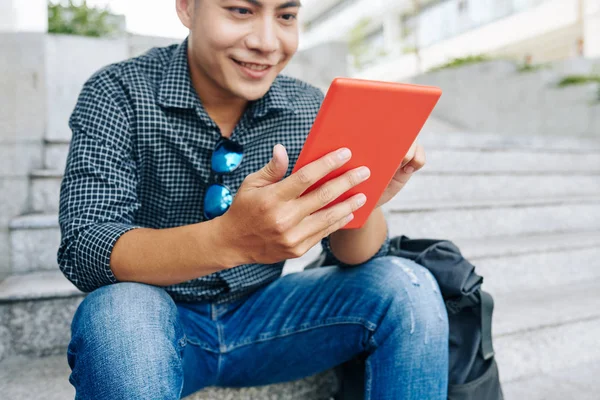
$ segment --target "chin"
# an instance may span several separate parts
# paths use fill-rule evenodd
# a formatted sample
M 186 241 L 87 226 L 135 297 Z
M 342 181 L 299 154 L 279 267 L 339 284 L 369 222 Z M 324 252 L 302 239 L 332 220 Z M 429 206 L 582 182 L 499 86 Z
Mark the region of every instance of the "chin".
M 268 83 L 252 84 L 241 84 L 237 86 L 236 90 L 231 91 L 243 99 L 249 101 L 255 101 L 261 98 L 267 93 L 271 86 L 274 80 L 270 80 Z

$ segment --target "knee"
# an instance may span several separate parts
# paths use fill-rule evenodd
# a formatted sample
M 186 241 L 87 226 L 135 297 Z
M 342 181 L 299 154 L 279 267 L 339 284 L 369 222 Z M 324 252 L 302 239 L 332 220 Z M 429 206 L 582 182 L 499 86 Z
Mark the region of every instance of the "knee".
M 182 335 L 177 323 L 177 308 L 168 294 L 161 288 L 145 284 L 129 282 L 122 282 L 100 288 L 89 294 L 82 302 L 78 308 L 73 319 L 70 351 L 75 352 L 75 348 L 87 347 L 95 349 L 107 349 L 132 345 L 139 346 L 140 343 L 154 343 L 161 338 L 168 338 L 175 341 L 178 335 Z
M 401 326 L 412 333 L 420 332 L 425 334 L 425 338 L 438 337 L 447 340 L 449 331 L 447 314 L 439 286 L 434 277 L 427 268 L 411 260 L 394 256 L 387 256 L 375 259 L 371 263 L 372 272 L 377 278 L 375 285 L 377 290 L 388 305 L 387 317 L 393 320 L 397 320 L 394 325 Z

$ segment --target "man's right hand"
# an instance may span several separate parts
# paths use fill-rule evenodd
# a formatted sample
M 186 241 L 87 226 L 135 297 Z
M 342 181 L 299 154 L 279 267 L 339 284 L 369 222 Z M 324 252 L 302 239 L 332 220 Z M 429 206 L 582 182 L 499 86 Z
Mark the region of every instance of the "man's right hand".
M 283 180 L 288 167 L 289 160 L 284 146 L 277 144 L 273 150 L 273 157 L 268 164 L 260 170 L 247 176 L 239 187 L 232 204 L 226 213 L 214 220 L 218 225 L 217 233 L 224 247 L 221 251 L 227 251 L 228 264 L 233 266 L 251 263 L 269 264 L 302 256 L 323 238 L 350 222 L 354 212 L 363 205 L 359 201 L 365 195 L 360 193 L 324 210 L 316 211 L 328 204 L 353 187 L 367 179 L 370 173 L 367 167 L 355 168 L 323 184 L 306 195 L 301 196 L 303 192 L 332 171 L 340 167 L 348 161 L 350 157 L 341 158 L 343 148 L 333 152 L 303 167 Z M 361 176 L 361 170 L 366 174 Z

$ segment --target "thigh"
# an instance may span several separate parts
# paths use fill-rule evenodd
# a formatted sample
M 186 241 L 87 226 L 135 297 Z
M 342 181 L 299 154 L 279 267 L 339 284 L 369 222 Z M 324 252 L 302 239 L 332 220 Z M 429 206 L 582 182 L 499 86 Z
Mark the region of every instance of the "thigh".
M 149 398 L 149 396 L 158 396 L 165 399 L 178 398 L 182 384 L 181 359 L 185 345 L 183 332 L 177 318 L 177 310 L 173 301 L 162 289 L 154 286 L 128 282 L 124 282 L 102 287 L 89 294 L 79 306 L 74 316 L 71 326 L 72 335 L 68 350 L 68 362 L 72 370 L 70 381 L 76 388 L 78 398 L 99 398 L 99 392 L 110 398 Z
M 405 309 L 404 317 L 399 318 L 397 328 L 410 332 L 414 324 L 414 317 L 411 306 L 414 302 L 412 291 L 423 283 L 428 285 L 435 282 L 425 276 L 428 272 L 421 266 L 409 260 L 396 257 L 381 257 L 364 264 L 350 268 L 331 266 L 308 270 L 283 276 L 240 302 L 217 306 L 217 326 L 220 331 L 222 356 L 218 384 L 222 386 L 246 386 L 267 384 L 297 379 L 329 369 L 373 349 L 375 332 L 390 309 L 397 313 L 399 309 Z M 431 309 L 438 313 L 440 309 L 438 304 Z

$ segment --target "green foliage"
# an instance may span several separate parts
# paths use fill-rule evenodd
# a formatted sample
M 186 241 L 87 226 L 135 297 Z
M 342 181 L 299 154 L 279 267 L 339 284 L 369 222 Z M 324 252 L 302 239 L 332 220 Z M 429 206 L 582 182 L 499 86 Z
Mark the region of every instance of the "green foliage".
M 535 64 L 520 63 L 517 67 L 517 72 L 522 73 L 532 72 L 537 71 L 542 69 L 546 69 L 550 68 L 550 64 Z
M 65 34 L 95 37 L 103 37 L 113 35 L 119 31 L 116 15 L 112 14 L 107 8 L 103 9 L 88 6 L 86 0 L 82 0 L 81 4 L 75 4 L 74 0 L 69 0 L 66 4 L 48 0 L 48 33 Z
M 492 58 L 485 55 L 482 54 L 478 55 L 471 55 L 466 57 L 456 58 L 445 64 L 433 68 L 428 72 L 434 72 L 446 69 L 456 68 L 461 67 L 467 65 L 475 64 L 492 60 Z
M 600 83 L 600 75 L 570 75 L 564 77 L 559 81 L 558 86 L 563 87 L 576 85 L 580 85 L 590 83 Z
M 360 69 L 366 61 L 365 58 L 369 49 L 364 40 L 367 34 L 367 28 L 371 22 L 370 18 L 363 18 L 353 27 L 349 33 L 348 42 L 349 53 L 351 54 L 353 59 L 355 68 Z

